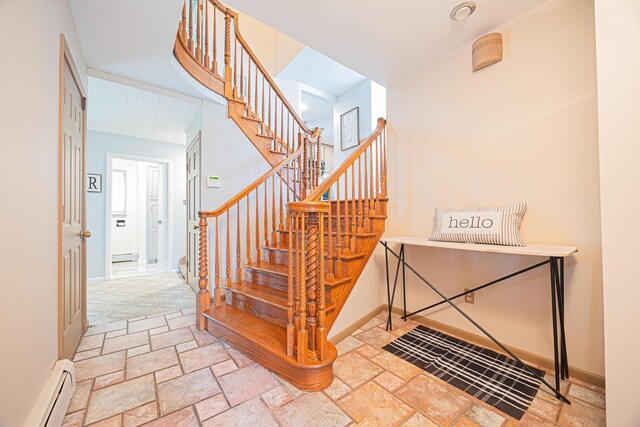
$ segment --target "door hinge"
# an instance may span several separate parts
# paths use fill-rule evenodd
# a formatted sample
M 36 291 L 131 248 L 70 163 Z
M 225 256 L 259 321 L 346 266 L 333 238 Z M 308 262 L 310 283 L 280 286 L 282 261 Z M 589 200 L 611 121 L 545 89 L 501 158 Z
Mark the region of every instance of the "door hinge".
M 86 109 L 86 97 L 82 97 L 81 103 L 81 107 L 84 112 Z

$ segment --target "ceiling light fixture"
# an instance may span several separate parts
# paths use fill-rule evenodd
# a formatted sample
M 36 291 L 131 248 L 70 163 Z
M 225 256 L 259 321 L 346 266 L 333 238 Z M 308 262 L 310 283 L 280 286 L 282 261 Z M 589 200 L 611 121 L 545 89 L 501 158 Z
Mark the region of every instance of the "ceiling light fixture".
M 473 14 L 476 8 L 476 4 L 472 1 L 468 1 L 458 5 L 451 10 L 450 15 L 450 19 L 454 21 L 463 21 L 467 19 L 471 14 Z

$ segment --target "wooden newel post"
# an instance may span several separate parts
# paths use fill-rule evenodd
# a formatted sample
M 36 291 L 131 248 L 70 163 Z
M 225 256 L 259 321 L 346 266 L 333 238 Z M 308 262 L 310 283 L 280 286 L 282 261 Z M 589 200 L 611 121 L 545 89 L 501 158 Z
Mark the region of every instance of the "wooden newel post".
M 292 218 L 290 233 L 289 271 L 295 273 L 290 276 L 289 286 L 294 314 L 293 319 L 295 330 L 295 350 L 294 355 L 299 363 L 305 363 L 306 358 L 310 354 L 321 360 L 326 359 L 327 347 L 327 331 L 325 325 L 325 304 L 324 229 L 324 218 L 329 210 L 329 203 L 323 202 L 290 202 L 287 206 Z M 291 280 L 291 276 L 295 276 L 295 280 Z
M 208 287 L 208 250 L 207 227 L 207 219 L 204 215 L 200 214 L 199 231 L 200 235 L 199 244 L 199 279 L 198 283 L 199 287 L 196 304 L 196 325 L 199 330 L 206 329 L 206 320 L 202 313 L 210 307 L 211 303 L 211 296 Z

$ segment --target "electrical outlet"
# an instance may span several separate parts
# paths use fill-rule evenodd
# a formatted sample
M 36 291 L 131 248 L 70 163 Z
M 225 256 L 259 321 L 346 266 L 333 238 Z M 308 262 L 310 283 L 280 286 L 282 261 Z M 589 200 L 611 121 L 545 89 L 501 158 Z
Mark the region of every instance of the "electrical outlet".
M 474 304 L 475 302 L 475 297 L 474 292 L 472 292 L 470 293 L 465 295 L 464 298 L 465 302 L 469 304 Z M 470 289 L 465 288 L 464 291 L 466 292 Z

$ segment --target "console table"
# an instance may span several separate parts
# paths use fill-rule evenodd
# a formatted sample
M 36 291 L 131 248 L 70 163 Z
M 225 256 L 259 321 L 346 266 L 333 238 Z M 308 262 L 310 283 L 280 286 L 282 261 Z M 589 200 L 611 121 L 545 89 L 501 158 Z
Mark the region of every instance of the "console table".
M 443 304 L 449 304 L 518 363 L 553 391 L 558 398 L 567 403 L 571 403 L 560 391 L 560 379 L 569 378 L 569 373 L 566 346 L 564 319 L 564 259 L 577 252 L 577 248 L 572 246 L 540 245 L 529 245 L 522 247 L 432 241 L 427 238 L 421 237 L 397 236 L 399 237 L 383 237 L 380 242 L 385 248 L 385 256 L 387 292 L 389 311 L 387 323 L 387 330 L 392 329 L 392 318 L 391 314 L 400 272 L 402 276 L 403 300 L 403 319 Z M 552 315 L 554 347 L 555 379 L 555 388 L 527 366 L 523 361 L 460 308 L 453 300 L 488 287 L 549 264 L 550 276 L 551 309 Z M 405 245 L 467 251 L 516 255 L 547 258 L 545 260 L 450 297 L 445 295 L 405 260 Z M 406 273 L 405 269 L 409 269 L 424 283 L 430 287 L 443 300 L 407 314 L 406 301 Z M 391 288 L 389 269 L 389 255 L 394 256 L 397 260 L 394 283 Z M 398 252 L 391 249 L 390 244 L 399 244 L 400 248 Z

